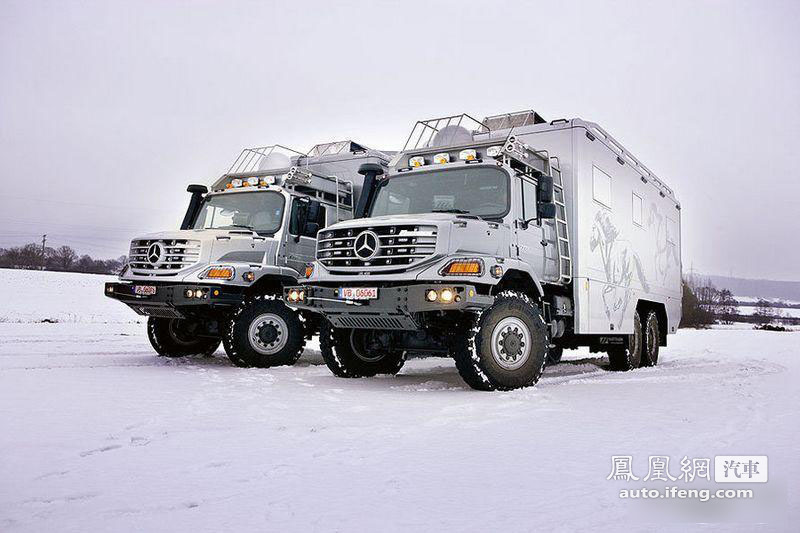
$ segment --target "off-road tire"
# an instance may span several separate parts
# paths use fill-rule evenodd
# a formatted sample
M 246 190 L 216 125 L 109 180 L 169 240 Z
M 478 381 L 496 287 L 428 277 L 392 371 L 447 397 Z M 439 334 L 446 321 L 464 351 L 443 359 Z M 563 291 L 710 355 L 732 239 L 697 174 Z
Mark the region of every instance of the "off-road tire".
M 658 361 L 660 341 L 660 327 L 658 317 L 656 312 L 651 310 L 647 313 L 647 317 L 644 325 L 643 338 L 643 346 L 641 362 L 641 367 L 655 366 Z
M 327 320 L 323 320 L 320 330 L 320 349 L 323 360 L 334 375 L 344 378 L 370 377 L 379 374 L 386 374 L 393 375 L 398 373 L 405 363 L 406 357 L 405 351 L 387 352 L 383 356 L 372 361 L 361 358 L 353 347 L 352 340 L 353 329 L 334 328 Z
M 180 333 L 180 327 L 186 325 L 179 322 L 184 319 L 149 317 L 147 323 L 147 330 L 148 338 L 152 346 L 160 356 L 173 358 L 194 355 L 210 355 L 219 347 L 220 339 L 206 337 L 192 336 L 191 331 Z
M 627 335 L 623 345 L 609 348 L 608 353 L 610 365 L 610 369 L 616 371 L 627 371 L 637 368 L 641 365 L 643 354 L 643 345 L 644 345 L 642 324 L 640 315 L 638 310 L 634 312 L 634 331 L 632 335 Z
M 546 366 L 550 366 L 558 364 L 561 360 L 563 355 L 563 347 L 559 346 L 551 346 L 548 350 L 547 355 L 547 359 Z
M 279 296 L 270 294 L 257 296 L 247 300 L 234 313 L 222 339 L 225 350 L 229 358 L 236 366 L 247 367 L 267 368 L 275 366 L 293 365 L 302 354 L 306 343 L 304 325 L 298 312 L 287 307 Z M 269 328 L 275 338 L 260 337 L 263 327 Z M 251 336 L 255 329 L 255 338 Z M 268 344 L 269 339 L 275 344 Z
M 532 299 L 522 292 L 507 289 L 497 295 L 493 304 L 474 318 L 464 334 L 456 338 L 451 353 L 459 373 L 466 383 L 474 389 L 487 391 L 496 390 L 509 390 L 535 385 L 541 376 L 545 366 L 549 343 L 548 330 L 539 307 Z M 523 334 L 515 337 L 514 346 L 519 350 L 519 362 L 505 363 L 520 365 L 510 369 L 502 366 L 498 360 L 503 357 L 501 351 L 508 348 L 508 336 L 502 337 L 503 332 L 513 333 L 513 325 L 509 331 L 503 325 L 508 318 L 517 323 L 515 332 Z M 502 345 L 492 339 L 496 335 L 502 339 Z M 493 354 L 493 342 L 497 354 Z

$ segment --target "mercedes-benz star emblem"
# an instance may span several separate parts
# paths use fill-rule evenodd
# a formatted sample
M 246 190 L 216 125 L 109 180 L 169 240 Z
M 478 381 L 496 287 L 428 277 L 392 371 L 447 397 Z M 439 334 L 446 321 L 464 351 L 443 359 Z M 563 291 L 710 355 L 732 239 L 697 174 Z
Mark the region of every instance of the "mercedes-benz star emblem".
M 163 248 L 161 244 L 156 242 L 150 245 L 147 250 L 147 260 L 152 264 L 156 264 L 161 260 L 163 253 Z
M 354 242 L 353 249 L 356 256 L 363 260 L 368 260 L 374 257 L 377 253 L 379 249 L 379 240 L 377 235 L 371 231 L 364 231 L 357 236 Z

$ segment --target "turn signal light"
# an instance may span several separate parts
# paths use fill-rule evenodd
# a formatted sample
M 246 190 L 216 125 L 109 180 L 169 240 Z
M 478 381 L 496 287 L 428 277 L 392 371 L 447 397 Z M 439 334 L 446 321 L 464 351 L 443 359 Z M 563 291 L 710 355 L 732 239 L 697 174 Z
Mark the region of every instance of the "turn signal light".
M 450 275 L 457 276 L 480 276 L 483 272 L 483 261 L 480 259 L 465 259 L 461 260 L 454 260 L 447 264 L 440 272 L 440 274 L 446 276 Z
M 309 278 L 313 275 L 314 268 L 313 264 L 310 264 L 305 267 L 305 271 L 304 274 L 305 278 Z
M 210 267 L 201 276 L 201 278 L 216 279 L 221 279 L 228 280 L 233 279 L 235 273 L 233 267 Z

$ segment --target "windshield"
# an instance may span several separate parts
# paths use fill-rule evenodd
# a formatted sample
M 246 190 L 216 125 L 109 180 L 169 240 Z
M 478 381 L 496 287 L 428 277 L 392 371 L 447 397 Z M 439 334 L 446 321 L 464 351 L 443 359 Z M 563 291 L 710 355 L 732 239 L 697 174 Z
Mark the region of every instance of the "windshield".
M 496 218 L 504 216 L 508 211 L 508 195 L 509 179 L 507 174 L 499 169 L 487 167 L 466 167 L 462 168 L 394 176 L 381 183 L 372 206 L 371 216 L 441 212 L 472 215 L 484 218 Z
M 196 229 L 250 229 L 259 233 L 275 233 L 281 225 L 284 203 L 284 199 L 282 195 L 276 192 L 250 192 L 246 193 L 232 193 L 209 196 L 205 200 L 192 227 Z

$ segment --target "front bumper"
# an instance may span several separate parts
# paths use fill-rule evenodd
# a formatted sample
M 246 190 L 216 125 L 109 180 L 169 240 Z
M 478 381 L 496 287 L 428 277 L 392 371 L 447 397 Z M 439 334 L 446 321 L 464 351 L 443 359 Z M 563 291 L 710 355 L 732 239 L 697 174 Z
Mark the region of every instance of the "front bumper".
M 179 318 L 200 317 L 211 313 L 225 310 L 241 304 L 244 300 L 244 295 L 238 287 L 179 283 L 151 283 L 107 282 L 104 291 L 106 296 L 124 303 L 140 315 L 169 318 Z M 135 288 L 137 286 L 156 286 L 156 294 L 148 295 L 135 294 Z M 186 296 L 187 290 L 197 291 L 199 288 L 205 295 L 199 298 Z
M 491 305 L 495 299 L 491 296 L 479 295 L 474 286 L 465 284 L 415 284 L 411 285 L 384 287 L 378 286 L 378 298 L 371 300 L 345 300 L 338 297 L 339 287 L 308 285 L 285 288 L 284 299 L 290 307 L 322 314 L 334 327 L 341 328 L 366 329 L 415 330 L 422 329 L 422 315 L 429 312 L 452 311 L 478 311 Z M 446 303 L 439 301 L 430 302 L 425 297 L 427 291 L 432 288 L 439 289 L 445 287 L 452 289 L 457 296 L 452 302 Z M 296 302 L 289 301 L 288 294 L 293 290 L 304 291 L 304 299 Z

